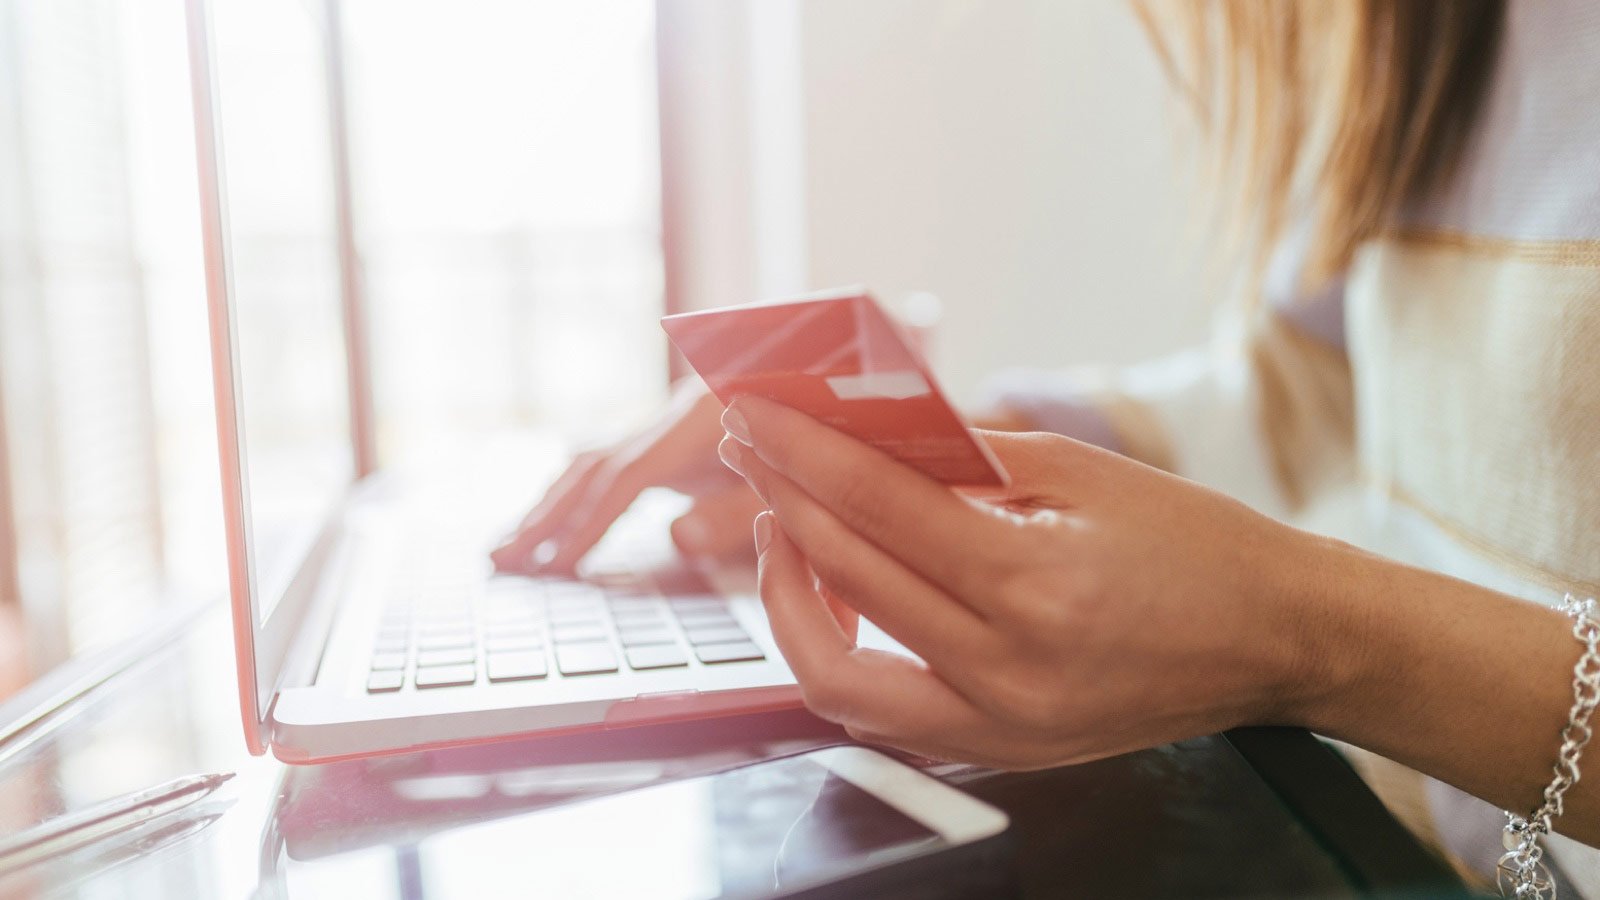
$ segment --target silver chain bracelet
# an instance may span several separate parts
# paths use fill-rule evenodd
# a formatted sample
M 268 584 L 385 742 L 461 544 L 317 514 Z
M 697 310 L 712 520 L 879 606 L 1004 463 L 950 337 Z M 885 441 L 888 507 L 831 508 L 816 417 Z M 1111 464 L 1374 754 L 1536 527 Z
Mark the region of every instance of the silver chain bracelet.
M 1596 600 L 1592 598 L 1580 601 L 1568 593 L 1561 608 L 1573 621 L 1572 634 L 1583 646 L 1583 653 L 1574 668 L 1573 692 L 1574 700 L 1567 723 L 1561 732 L 1561 744 L 1551 783 L 1544 789 L 1542 805 L 1525 817 L 1508 812 L 1502 839 L 1507 852 L 1498 861 L 1497 880 L 1502 897 L 1523 900 L 1556 898 L 1556 885 L 1543 859 L 1544 851 L 1539 839 L 1551 832 L 1553 820 L 1562 814 L 1565 793 L 1580 780 L 1579 756 L 1593 735 L 1590 722 L 1600 702 L 1600 624 L 1595 620 Z

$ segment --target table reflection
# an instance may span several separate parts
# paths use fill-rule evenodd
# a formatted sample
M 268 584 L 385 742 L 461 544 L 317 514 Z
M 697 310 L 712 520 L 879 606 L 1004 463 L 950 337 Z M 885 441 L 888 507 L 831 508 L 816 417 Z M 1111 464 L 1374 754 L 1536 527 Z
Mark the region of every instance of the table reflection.
M 843 741 L 843 732 L 799 710 L 772 714 L 605 733 L 536 739 L 286 770 L 271 817 L 262 837 L 262 882 L 281 896 L 338 896 L 338 886 L 357 882 L 374 895 L 407 898 L 439 895 L 439 885 L 450 885 L 449 895 L 486 896 L 538 877 L 530 858 L 509 848 L 477 847 L 470 866 L 459 865 L 461 853 L 436 852 L 432 865 L 451 868 L 424 879 L 424 842 L 437 847 L 442 833 L 522 815 L 576 799 L 725 770 L 753 761 L 792 754 Z M 627 840 L 627 823 L 618 823 L 615 843 L 605 848 L 566 847 L 564 853 L 597 852 L 596 865 L 640 864 L 638 840 Z M 479 830 L 480 839 L 517 833 Z

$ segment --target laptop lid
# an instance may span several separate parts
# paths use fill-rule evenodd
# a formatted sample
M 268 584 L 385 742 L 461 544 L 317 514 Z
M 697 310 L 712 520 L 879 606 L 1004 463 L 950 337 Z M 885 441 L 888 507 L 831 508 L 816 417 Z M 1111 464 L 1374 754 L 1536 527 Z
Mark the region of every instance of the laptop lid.
M 188 0 L 189 37 L 219 452 L 240 696 L 247 742 L 253 754 L 265 752 L 267 716 L 332 538 L 331 525 L 362 463 L 352 419 L 355 358 L 350 354 L 355 308 L 351 282 L 348 202 L 330 74 L 334 57 L 329 10 L 320 0 Z

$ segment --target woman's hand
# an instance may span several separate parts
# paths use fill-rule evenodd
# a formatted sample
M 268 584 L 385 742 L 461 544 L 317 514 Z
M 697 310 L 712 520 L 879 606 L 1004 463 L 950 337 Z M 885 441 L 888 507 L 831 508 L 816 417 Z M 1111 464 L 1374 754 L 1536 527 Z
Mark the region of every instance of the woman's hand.
M 671 487 L 695 498 L 690 510 L 671 525 L 675 543 L 686 556 L 724 560 L 750 556 L 749 529 L 751 520 L 763 508 L 758 498 L 718 462 L 715 447 L 724 433 L 718 421 L 722 405 L 697 382 L 677 392 L 669 410 L 655 426 L 611 448 L 579 455 L 503 545 L 490 555 L 499 571 L 525 573 L 570 572 L 641 492 L 650 487 Z
M 773 511 L 757 520 L 761 591 L 779 644 L 813 710 L 859 738 L 933 756 L 1021 769 L 1091 759 L 1249 723 L 1292 722 L 1299 704 L 1328 683 L 1315 635 L 1318 613 L 1295 604 L 1296 583 L 1317 575 L 1301 567 L 1313 540 L 1208 489 L 1069 439 L 1043 434 L 984 434 L 1014 479 L 1005 495 L 981 500 L 964 496 L 795 411 L 754 398 L 737 401 L 724 418 L 723 460 L 742 474 Z M 819 592 L 830 593 L 883 628 L 923 660 L 856 647 Z

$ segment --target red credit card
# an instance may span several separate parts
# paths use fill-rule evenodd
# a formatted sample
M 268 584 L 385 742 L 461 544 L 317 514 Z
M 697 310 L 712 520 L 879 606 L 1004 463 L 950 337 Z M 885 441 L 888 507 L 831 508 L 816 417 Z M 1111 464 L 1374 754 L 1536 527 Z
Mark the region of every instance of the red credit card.
M 785 301 L 736 306 L 664 317 L 662 325 L 675 345 L 724 405 L 743 395 L 757 395 L 799 410 L 948 485 L 990 487 L 1007 485 L 1009 479 L 996 458 L 942 394 L 926 364 L 905 333 L 865 291 L 849 290 Z

